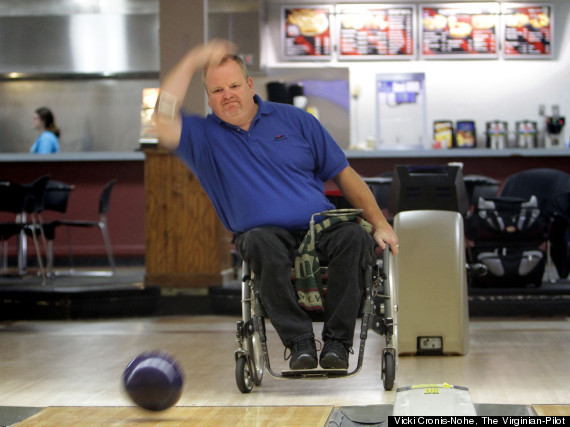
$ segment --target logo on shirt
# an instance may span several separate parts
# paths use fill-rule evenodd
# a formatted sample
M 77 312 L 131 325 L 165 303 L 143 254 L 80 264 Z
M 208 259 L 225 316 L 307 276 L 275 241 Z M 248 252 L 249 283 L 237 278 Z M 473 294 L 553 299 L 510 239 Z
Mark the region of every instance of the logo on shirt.
M 280 134 L 276 136 L 272 139 L 275 141 L 280 141 L 288 139 L 288 137 L 287 136 L 283 134 Z

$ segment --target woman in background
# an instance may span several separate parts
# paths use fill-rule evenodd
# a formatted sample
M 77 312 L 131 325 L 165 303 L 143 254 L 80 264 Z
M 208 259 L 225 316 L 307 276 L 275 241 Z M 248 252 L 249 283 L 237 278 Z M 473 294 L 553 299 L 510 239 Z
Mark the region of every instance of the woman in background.
M 33 127 L 41 133 L 34 143 L 30 150 L 30 153 L 44 154 L 55 153 L 59 153 L 59 143 L 58 139 L 60 132 L 55 123 L 55 120 L 52 112 L 47 107 L 41 107 L 36 110 L 32 119 Z

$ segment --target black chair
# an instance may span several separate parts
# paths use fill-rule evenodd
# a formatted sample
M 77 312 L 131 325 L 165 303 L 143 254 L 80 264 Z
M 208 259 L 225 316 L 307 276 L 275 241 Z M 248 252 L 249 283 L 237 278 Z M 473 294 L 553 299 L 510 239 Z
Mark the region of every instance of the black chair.
M 499 181 L 489 177 L 480 175 L 465 175 L 464 180 L 471 209 L 477 205 L 479 197 L 493 197 L 497 195 L 500 187 L 500 183 Z
M 24 210 L 27 191 L 23 187 L 16 183 L 8 181 L 2 181 L 0 184 L 0 212 L 8 212 L 16 216 L 13 221 L 9 221 L 0 222 L 0 238 L 2 239 L 3 257 L 2 270 L 3 274 L 7 274 L 8 270 L 8 239 L 19 234 L 24 229 L 17 216 L 21 214 Z
M 528 198 L 533 195 L 537 198 L 539 208 L 542 214 L 550 218 L 551 224 L 548 240 L 547 254 L 549 263 L 553 262 L 560 278 L 565 279 L 570 273 L 570 174 L 554 169 L 540 168 L 520 172 L 508 177 L 500 193 L 503 197 L 517 197 Z
M 54 248 L 55 230 L 61 223 L 65 219 L 70 193 L 74 190 L 74 186 L 55 180 L 49 180 L 46 186 L 43 203 L 43 212 L 56 212 L 61 215 L 57 220 L 45 221 L 43 215 L 40 216 L 40 221 L 43 239 L 46 250 L 46 272 L 49 278 L 53 275 L 54 253 Z M 68 251 L 70 259 L 70 266 L 72 263 L 71 238 L 69 228 L 68 231 Z
M 499 287 L 512 286 L 519 287 L 531 284 L 541 287 L 545 270 L 549 280 L 554 281 L 550 275 L 553 262 L 560 278 L 567 278 L 570 267 L 570 175 L 564 172 L 552 169 L 532 169 L 509 176 L 498 196 L 492 197 L 479 197 L 474 213 L 468 217 L 467 230 L 471 244 L 469 250 L 471 257 L 485 264 L 488 268 L 489 274 L 474 281 L 473 286 L 488 286 Z
M 491 197 L 479 197 L 477 204 L 467 217 L 465 230 L 469 241 L 467 252 L 469 263 L 479 263 L 485 266 L 488 271 L 485 275 L 472 277 L 471 287 L 525 287 L 532 284 L 537 287 L 541 286 L 547 258 L 544 248 L 548 237 L 549 219 L 541 213 L 536 197 L 534 195 L 528 198 L 499 196 Z
M 34 245 L 39 269 L 42 279 L 42 283 L 45 283 L 46 276 L 38 235 L 40 229 L 39 214 L 43 208 L 43 197 L 46 185 L 50 175 L 46 175 L 39 178 L 32 183 L 24 185 L 9 181 L 0 183 L 0 211 L 7 212 L 14 215 L 13 221 L 5 222 L 0 223 L 0 236 L 3 242 L 3 272 L 7 274 L 8 254 L 8 239 L 16 235 L 19 235 L 18 246 L 18 274 L 23 276 L 26 272 L 26 235 L 31 235 Z
M 100 271 L 102 270 L 76 271 L 73 267 L 73 261 L 70 235 L 68 232 L 68 243 L 70 258 L 70 269 L 68 273 L 60 272 L 56 272 L 55 275 L 63 275 L 67 274 L 74 275 L 103 276 L 113 276 L 115 272 L 115 263 L 108 230 L 107 219 L 107 213 L 110 207 L 110 201 L 112 190 L 117 180 L 113 179 L 106 184 L 101 193 L 98 204 L 98 219 L 68 219 L 65 216 L 69 194 L 74 187 L 63 183 L 53 182 L 50 190 L 46 192 L 45 209 L 57 211 L 63 214 L 61 219 L 49 222 L 43 224 L 45 236 L 47 241 L 48 274 L 53 275 L 53 247 L 57 228 L 65 227 L 69 230 L 71 228 L 98 228 L 101 232 L 107 255 L 110 270 Z

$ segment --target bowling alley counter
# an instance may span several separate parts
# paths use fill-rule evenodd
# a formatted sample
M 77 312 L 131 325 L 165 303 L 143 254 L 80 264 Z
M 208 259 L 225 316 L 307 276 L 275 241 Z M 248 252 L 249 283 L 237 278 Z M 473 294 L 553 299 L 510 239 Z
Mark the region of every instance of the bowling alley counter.
M 482 148 L 475 149 L 418 150 L 355 151 L 357 150 L 345 151 L 350 163 L 361 175 L 371 177 L 393 170 L 395 165 L 401 164 L 418 165 L 441 165 L 453 162 L 463 163 L 463 175 L 483 175 L 503 182 L 506 177 L 521 171 L 536 168 L 551 168 L 560 170 L 570 173 L 570 150 L 565 148 L 547 149 L 543 148 L 529 149 L 514 149 L 494 150 Z
M 51 178 L 75 185 L 68 209 L 67 218 L 83 218 L 96 216 L 97 203 L 102 187 L 111 179 L 118 179 L 112 194 L 108 219 L 114 253 L 119 260 L 126 258 L 145 260 L 146 280 L 150 284 L 178 287 L 215 285 L 220 283 L 220 271 L 230 268 L 231 236 L 222 227 L 198 182 L 179 160 L 169 152 L 156 147 L 134 152 L 109 152 L 63 153 L 52 155 L 35 155 L 24 153 L 0 154 L 0 180 L 11 180 L 22 183 L 30 182 L 45 174 L 50 174 Z M 360 175 L 371 177 L 392 171 L 397 164 L 423 165 L 439 165 L 454 162 L 462 162 L 464 175 L 484 175 L 501 181 L 519 171 L 536 168 L 553 168 L 570 173 L 570 149 L 514 149 L 500 150 L 478 149 L 452 149 L 447 150 L 421 150 L 346 151 L 349 162 Z M 74 256 L 105 258 L 104 246 L 97 235 L 89 237 L 79 235 L 79 240 L 74 242 Z M 55 257 L 67 254 L 66 241 L 56 241 Z

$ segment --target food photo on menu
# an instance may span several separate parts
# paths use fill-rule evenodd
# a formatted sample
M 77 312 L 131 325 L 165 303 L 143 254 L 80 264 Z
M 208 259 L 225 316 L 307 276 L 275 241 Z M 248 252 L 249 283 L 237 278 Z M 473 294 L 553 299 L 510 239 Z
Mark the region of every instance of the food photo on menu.
M 484 8 L 476 5 L 459 8 L 443 7 L 422 7 L 421 15 L 422 41 L 422 55 L 427 57 L 464 55 L 477 57 L 497 55 L 497 34 L 498 12 L 490 8 Z
M 284 25 L 284 42 L 283 53 L 285 57 L 330 56 L 331 52 L 330 16 L 331 10 L 327 8 L 293 8 L 283 7 Z
M 513 57 L 520 56 L 547 56 L 551 54 L 551 39 L 552 33 L 551 20 L 550 16 L 552 11 L 550 6 L 526 6 L 524 7 L 504 7 L 502 13 L 504 21 L 504 55 Z

